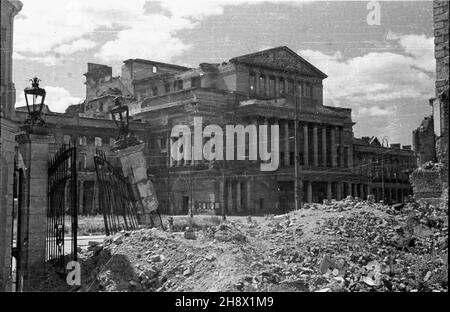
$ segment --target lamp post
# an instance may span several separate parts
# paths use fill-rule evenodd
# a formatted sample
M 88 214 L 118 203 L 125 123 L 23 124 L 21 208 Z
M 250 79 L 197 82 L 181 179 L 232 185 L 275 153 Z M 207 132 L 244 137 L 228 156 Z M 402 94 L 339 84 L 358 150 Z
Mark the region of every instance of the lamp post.
M 116 97 L 114 100 L 115 105 L 110 112 L 113 120 L 116 126 L 119 130 L 119 135 L 116 140 L 114 149 L 120 149 L 125 148 L 129 146 L 137 145 L 143 143 L 129 130 L 129 109 L 127 105 L 122 105 L 122 100 L 121 102 L 122 97 Z
M 30 127 L 37 126 L 44 126 L 45 123 L 41 116 L 42 111 L 44 104 L 46 93 L 45 89 L 39 87 L 39 82 L 41 81 L 38 77 L 34 77 L 30 79 L 31 83 L 31 87 L 24 88 L 24 92 L 28 114 L 26 121 L 25 119 L 25 124 Z M 32 100 L 29 99 L 31 96 Z

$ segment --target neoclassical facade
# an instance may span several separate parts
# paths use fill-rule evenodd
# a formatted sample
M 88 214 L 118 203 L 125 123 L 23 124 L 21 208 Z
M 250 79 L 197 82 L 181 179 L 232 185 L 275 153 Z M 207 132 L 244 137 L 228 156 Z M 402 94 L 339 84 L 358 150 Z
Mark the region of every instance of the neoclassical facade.
M 183 213 L 213 209 L 231 214 L 260 214 L 287 211 L 294 208 L 294 185 L 295 145 L 294 138 L 298 137 L 299 183 L 303 202 L 321 202 L 325 199 L 340 199 L 348 195 L 363 197 L 373 193 L 377 200 L 402 201 L 411 191 L 407 176 L 408 172 L 415 167 L 415 155 L 410 146 L 381 146 L 378 141 L 368 141 L 354 138 L 352 128 L 351 109 L 323 105 L 322 81 L 327 78 L 325 74 L 287 47 L 279 47 L 233 58 L 227 62 L 217 64 L 201 63 L 197 69 L 139 59 L 131 59 L 124 62 L 121 77 L 110 77 L 111 70 L 103 65 L 89 66 L 86 77 L 96 77 L 96 81 L 88 79 L 86 83 L 91 94 L 91 86 L 114 82 L 127 98 L 132 97 L 128 104 L 134 120 L 157 128 L 149 137 L 149 162 L 163 212 Z M 170 146 L 176 138 L 169 137 L 174 125 L 189 125 L 193 130 L 195 117 L 202 117 L 203 127 L 213 123 L 223 128 L 227 125 L 279 125 L 279 136 L 280 160 L 278 170 L 271 172 L 260 172 L 260 160 L 250 160 L 247 154 L 245 159 L 221 161 L 191 160 L 174 161 L 170 154 Z M 108 112 L 114 103 L 101 92 L 96 96 L 103 96 L 100 104 L 97 98 L 87 99 L 79 109 L 81 116 L 103 116 L 108 119 Z M 105 75 L 99 74 L 97 68 L 102 68 Z M 294 128 L 299 132 L 295 137 Z M 245 149 L 249 148 L 247 139 Z

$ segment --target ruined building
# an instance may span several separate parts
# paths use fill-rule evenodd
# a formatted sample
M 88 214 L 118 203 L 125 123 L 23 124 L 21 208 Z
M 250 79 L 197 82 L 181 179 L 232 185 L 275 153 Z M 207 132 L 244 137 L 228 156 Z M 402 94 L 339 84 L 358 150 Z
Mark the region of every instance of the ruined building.
M 433 1 L 434 25 L 436 70 L 435 97 L 430 99 L 429 103 L 432 109 L 432 115 L 425 118 L 420 127 L 413 132 L 413 140 L 415 148 L 419 155 L 418 162 L 419 167 L 411 176 L 411 181 L 413 185 L 415 197 L 421 199 L 436 203 L 448 201 L 448 140 L 449 130 L 448 126 L 449 114 L 449 38 L 448 30 L 449 28 L 449 1 Z
M 18 124 L 13 121 L 15 114 L 14 108 L 15 104 L 15 87 L 12 81 L 13 26 L 14 18 L 22 8 L 22 3 L 19 1 L 9 0 L 1 1 L 1 52 L 0 101 L 1 113 L 0 118 L 1 137 L 0 142 L 1 146 L 0 169 L 0 292 L 9 288 L 7 281 L 10 273 L 11 252 L 10 243 L 12 234 L 10 225 L 12 221 L 13 187 L 14 160 L 15 146 L 15 135 L 18 131 Z
M 149 125 L 155 130 L 147 137 L 148 150 L 147 160 L 157 191 L 161 211 L 168 213 L 187 213 L 191 210 L 197 212 L 205 210 L 235 214 L 257 214 L 287 211 L 294 208 L 294 136 L 295 104 L 298 109 L 298 137 L 301 193 L 303 202 L 321 202 L 325 199 L 340 199 L 348 195 L 363 197 L 373 193 L 377 200 L 401 201 L 412 192 L 407 176 L 416 166 L 415 155 L 410 146 L 382 146 L 376 138 L 354 138 L 352 128 L 351 109 L 323 105 L 322 82 L 328 76 L 285 46 L 233 58 L 227 62 L 219 64 L 201 63 L 197 69 L 139 59 L 125 60 L 120 77 L 111 77 L 112 67 L 98 64 L 89 64 L 86 75 L 86 101 L 74 110 L 82 117 L 110 118 L 109 111 L 117 94 L 122 94 L 127 102 L 134 121 Z M 271 172 L 260 172 L 260 160 L 250 160 L 247 153 L 244 159 L 232 161 L 175 161 L 170 157 L 171 133 L 173 126 L 179 124 L 194 126 L 194 117 L 202 117 L 203 127 L 213 123 L 225 129 L 225 125 L 246 125 L 278 124 L 280 131 L 280 160 L 278 170 Z

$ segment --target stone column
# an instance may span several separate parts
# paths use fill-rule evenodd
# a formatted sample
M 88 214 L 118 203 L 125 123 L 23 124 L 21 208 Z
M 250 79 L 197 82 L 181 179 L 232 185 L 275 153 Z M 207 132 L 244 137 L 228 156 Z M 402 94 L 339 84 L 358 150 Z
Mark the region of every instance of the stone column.
M 275 76 L 274 83 L 275 84 L 274 91 L 274 97 L 277 98 L 278 98 L 280 93 L 279 86 L 279 77 L 277 76 Z
M 309 181 L 307 183 L 307 201 L 308 203 L 312 203 L 312 183 L 313 182 Z
M 353 196 L 352 193 L 352 184 L 349 182 L 347 182 L 347 196 Z
M 337 130 L 338 130 L 339 138 L 339 147 L 340 163 L 340 167 L 344 167 L 345 162 L 344 161 L 344 140 L 343 131 L 343 127 L 338 127 Z
M 325 127 L 323 127 L 322 130 L 322 163 L 323 167 L 326 167 L 327 165 L 327 141 L 326 132 L 327 128 Z
M 252 202 L 253 204 L 252 195 L 252 182 L 253 177 L 252 177 L 246 181 L 246 199 L 247 213 L 249 214 L 253 214 L 254 212 Z
M 303 152 L 304 166 L 309 166 L 309 158 L 308 133 L 308 127 L 309 126 L 305 125 L 303 127 Z
M 330 200 L 332 199 L 332 183 L 329 181 L 327 181 L 327 199 Z
M 333 168 L 337 167 L 336 143 L 335 137 L 336 137 L 334 128 L 331 128 L 331 135 L 330 133 L 331 138 L 330 142 L 332 166 Z
M 303 188 L 303 180 L 299 179 L 298 181 L 299 197 L 299 202 L 304 202 L 305 196 Z M 295 200 L 294 203 L 295 205 Z
M 353 143 L 350 143 L 349 147 L 348 148 L 348 167 L 353 170 Z
M 233 204 L 233 182 L 230 180 L 227 181 L 228 193 L 228 207 L 227 212 L 228 214 L 232 214 L 234 213 Z
M 290 166 L 290 148 L 289 129 L 289 120 L 285 120 L 284 125 L 284 160 L 285 166 Z
M 342 182 L 337 182 L 336 185 L 336 200 L 341 200 L 342 198 Z
M 238 181 L 236 183 L 236 209 L 238 213 L 241 213 L 242 211 L 241 202 L 242 204 L 241 191 L 241 183 L 242 182 Z
M 169 167 L 173 167 L 174 165 L 174 161 L 171 154 L 172 150 L 171 152 L 172 140 L 174 140 L 170 137 L 170 133 L 169 135 L 169 142 L 167 150 L 168 150 L 169 166 Z
M 361 183 L 360 186 L 360 195 L 361 199 L 364 199 L 364 184 Z
M 358 197 L 357 184 L 355 183 L 352 184 L 353 188 L 353 192 L 352 190 L 353 196 L 354 197 Z
M 20 220 L 21 224 L 21 239 L 18 243 L 20 252 L 21 263 L 20 265 L 23 271 L 23 290 L 28 290 L 31 283 L 35 282 L 42 278 L 43 271 L 46 258 L 47 215 L 48 197 L 48 175 L 49 145 L 55 142 L 53 135 L 25 133 L 16 137 L 19 146 L 19 150 L 26 168 L 24 175 L 23 200 L 21 209 L 22 220 Z
M 140 217 L 140 221 L 147 224 L 151 224 L 152 220 L 151 221 L 150 213 L 157 211 L 159 205 L 155 190 L 152 182 L 147 175 L 147 165 L 144 153 L 145 143 L 133 145 L 120 149 L 115 149 L 114 151 L 119 158 L 122 165 L 124 176 L 129 178 L 133 189 L 138 200 L 138 205 L 139 209 L 138 213 L 138 217 Z
M 225 179 L 221 179 L 219 184 L 220 202 L 220 207 L 221 213 L 222 215 L 226 214 L 226 207 L 225 209 L 226 201 L 226 196 L 225 183 L 226 183 Z
M 318 132 L 317 125 L 314 124 L 313 129 L 313 163 L 314 167 L 318 167 Z

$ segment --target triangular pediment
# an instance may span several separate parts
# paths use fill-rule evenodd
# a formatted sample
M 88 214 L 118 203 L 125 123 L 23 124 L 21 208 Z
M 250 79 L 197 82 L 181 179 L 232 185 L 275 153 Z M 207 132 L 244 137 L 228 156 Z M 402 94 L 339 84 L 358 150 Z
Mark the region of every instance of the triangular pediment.
M 241 63 L 258 67 L 268 68 L 278 70 L 289 72 L 296 72 L 300 74 L 317 77 L 324 79 L 328 76 L 293 51 L 286 47 L 277 47 L 270 49 L 261 51 L 254 53 L 241 56 L 231 59 L 230 62 Z

